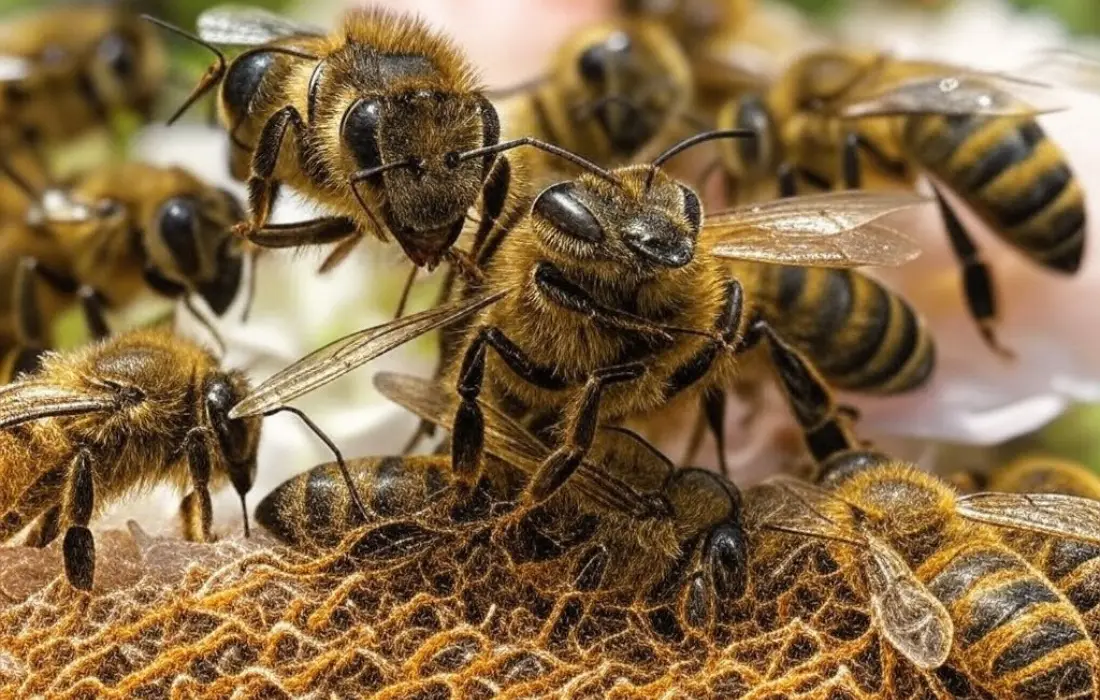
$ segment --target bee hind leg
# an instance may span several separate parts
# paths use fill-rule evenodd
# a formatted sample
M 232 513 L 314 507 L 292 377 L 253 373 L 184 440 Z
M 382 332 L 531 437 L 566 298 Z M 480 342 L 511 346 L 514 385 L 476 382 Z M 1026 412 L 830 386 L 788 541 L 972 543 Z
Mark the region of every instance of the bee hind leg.
M 95 560 L 95 548 L 94 539 L 88 526 L 94 509 L 94 489 L 91 460 L 88 454 L 82 451 L 75 456 L 71 466 L 63 503 L 66 521 L 71 523 L 66 532 L 63 542 L 63 559 L 66 576 L 72 587 L 89 592 L 94 582 Z
M 180 511 L 185 539 L 191 541 L 210 542 L 214 539 L 211 533 L 212 519 L 212 503 L 208 485 L 211 474 L 210 450 L 206 430 L 194 429 L 186 436 L 184 449 L 187 459 L 193 490 L 182 499 L 180 507 Z
M 60 506 L 55 506 L 39 517 L 28 532 L 24 542 L 25 547 L 44 548 L 54 541 L 60 535 Z

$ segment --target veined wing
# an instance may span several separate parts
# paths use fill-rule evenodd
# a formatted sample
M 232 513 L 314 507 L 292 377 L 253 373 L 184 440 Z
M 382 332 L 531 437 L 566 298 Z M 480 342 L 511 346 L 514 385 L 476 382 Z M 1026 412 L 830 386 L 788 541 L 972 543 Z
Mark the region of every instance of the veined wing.
M 248 395 L 229 412 L 232 419 L 263 414 L 275 409 L 340 377 L 395 348 L 432 330 L 460 320 L 497 301 L 511 290 L 506 289 L 500 291 L 447 304 L 348 335 L 310 354 L 269 378 Z
M 260 8 L 242 6 L 226 5 L 210 9 L 200 14 L 197 20 L 197 32 L 199 37 L 212 44 L 247 46 L 254 46 L 266 44 L 278 39 L 296 36 L 322 36 L 324 31 L 314 26 L 292 20 Z
M 0 389 L 0 429 L 7 428 L 38 419 L 53 417 L 68 416 L 114 410 L 118 405 L 118 397 L 108 392 L 83 391 L 32 380 L 12 382 Z
M 954 116 L 973 115 L 1028 118 L 1065 109 L 1062 105 L 1044 104 L 1043 93 L 1035 89 L 1041 85 L 1023 78 L 1017 79 L 1008 74 L 984 73 L 975 71 L 916 78 L 877 92 L 850 100 L 838 108 L 839 116 L 851 119 L 874 117 L 941 115 Z M 1022 94 L 1026 88 L 1030 88 L 1030 100 Z
M 769 479 L 751 489 L 751 497 L 746 499 L 745 520 L 753 529 L 764 528 L 840 542 L 862 548 L 866 546 L 861 535 L 849 526 L 838 521 L 829 515 L 829 510 L 838 503 L 848 504 L 833 493 L 813 484 L 787 476 L 778 476 Z
M 904 560 L 885 542 L 865 530 L 861 533 L 868 546 L 865 552 L 865 571 L 870 593 L 874 617 L 888 641 L 903 655 L 918 667 L 925 669 L 936 669 L 945 662 L 951 650 L 954 631 L 952 619 L 943 605 L 914 574 Z
M 712 254 L 722 258 L 789 265 L 842 268 L 868 266 L 896 266 L 915 259 L 921 252 L 919 246 L 902 234 L 877 222 L 884 216 L 927 202 L 925 198 L 912 195 L 850 191 L 781 199 L 736 208 L 708 217 L 704 224 L 704 235 Z
M 999 493 L 979 493 L 959 498 L 956 507 L 958 514 L 968 519 L 996 526 L 1029 531 L 1100 544 L 1100 501 L 1074 496 L 1058 494 L 1015 494 Z

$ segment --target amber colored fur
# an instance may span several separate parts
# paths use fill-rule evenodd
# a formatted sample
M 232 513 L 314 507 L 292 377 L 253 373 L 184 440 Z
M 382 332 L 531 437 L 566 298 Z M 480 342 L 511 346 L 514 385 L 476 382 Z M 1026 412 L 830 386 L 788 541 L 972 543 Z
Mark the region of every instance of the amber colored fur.
M 189 482 L 187 463 L 180 449 L 188 432 L 196 427 L 211 430 L 204 402 L 206 382 L 221 373 L 216 358 L 199 346 L 164 330 L 135 330 L 69 352 L 48 354 L 40 371 L 19 381 L 38 382 L 82 392 L 134 392 L 134 400 L 118 410 L 38 419 L 0 431 L 0 539 L 8 539 L 49 508 L 59 505 L 70 462 L 81 448 L 92 455 L 96 513 L 121 498 L 166 482 L 183 489 Z M 225 483 L 225 465 L 212 463 L 211 485 Z M 247 388 L 244 375 L 229 373 L 228 379 L 242 397 Z M 259 433 L 259 419 L 247 420 L 253 456 Z
M 0 143 L 29 143 L 48 146 L 58 145 L 108 125 L 107 120 L 113 111 L 135 111 L 148 119 L 166 77 L 167 67 L 163 46 L 155 28 L 114 3 L 83 6 L 76 4 L 32 12 L 9 19 L 0 26 L 0 54 L 27 59 L 31 65 L 29 75 L 5 84 L 5 90 L 0 92 Z M 124 77 L 113 73 L 97 50 L 101 41 L 111 34 L 127 37 L 133 73 Z M 45 52 L 60 58 L 48 65 L 40 57 Z M 82 90 L 81 79 L 91 86 L 92 99 Z
M 1034 698 L 1053 695 L 1063 678 L 1073 678 L 1077 688 L 1090 687 L 1094 693 L 1100 683 L 1100 657 L 1080 615 L 1068 599 L 1039 570 L 1005 546 L 995 530 L 965 521 L 954 513 L 955 492 L 934 476 L 908 465 L 895 464 L 856 473 L 835 487 L 838 499 L 824 515 L 838 522 L 854 525 L 853 504 L 863 513 L 865 526 L 895 549 L 936 597 L 945 605 L 955 623 L 955 639 L 952 654 L 970 674 L 1000 697 Z M 1008 660 L 1023 649 L 1032 649 L 1033 655 L 1023 665 L 1012 665 Z M 833 545 L 838 557 L 862 557 L 858 549 Z M 1062 629 L 1072 636 L 1063 639 Z

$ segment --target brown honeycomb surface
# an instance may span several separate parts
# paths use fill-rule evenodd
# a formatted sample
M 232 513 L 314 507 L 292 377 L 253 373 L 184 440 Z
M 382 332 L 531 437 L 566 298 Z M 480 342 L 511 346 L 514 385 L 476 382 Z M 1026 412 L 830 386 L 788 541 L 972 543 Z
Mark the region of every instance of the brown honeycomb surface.
M 882 640 L 869 614 L 859 575 L 839 567 L 827 544 L 769 531 L 752 535 L 749 589 L 738 601 L 719 601 L 702 620 L 686 621 L 684 558 L 676 549 L 655 556 L 649 543 L 662 541 L 661 527 L 629 527 L 622 519 L 586 513 L 568 502 L 521 518 L 482 514 L 458 518 L 443 498 L 437 508 L 363 524 L 331 549 L 308 552 L 288 549 L 262 538 L 201 545 L 148 537 L 138 530 L 101 534 L 97 588 L 91 595 L 75 593 L 58 576 L 61 558 L 55 549 L 0 548 L 0 697 L 233 698 L 323 697 L 438 698 L 528 697 L 849 698 L 989 697 L 951 663 L 929 673 L 914 668 Z M 613 556 L 600 585 L 578 585 L 578 568 L 591 546 L 603 544 Z

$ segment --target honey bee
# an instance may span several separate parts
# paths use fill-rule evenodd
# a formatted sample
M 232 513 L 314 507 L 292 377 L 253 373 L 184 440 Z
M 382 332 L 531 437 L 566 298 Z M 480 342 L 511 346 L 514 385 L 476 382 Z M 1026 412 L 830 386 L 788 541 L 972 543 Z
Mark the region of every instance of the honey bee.
M 786 340 L 812 360 L 831 387 L 866 394 L 892 395 L 920 389 L 931 378 L 935 365 L 935 344 L 923 319 L 906 300 L 859 270 L 820 268 L 742 263 L 731 263 L 735 274 L 756 304 L 760 314 Z
M 582 177 L 552 186 L 538 195 L 528 219 L 494 249 L 485 249 L 478 263 L 485 272 L 484 284 L 460 300 L 337 340 L 270 378 L 233 410 L 235 417 L 263 413 L 332 380 L 419 334 L 462 320 L 468 327 L 444 379 L 461 397 L 453 423 L 452 466 L 467 487 L 477 483 L 484 422 L 478 396 L 522 419 L 540 436 L 570 422 L 572 414 L 588 404 L 573 401 L 580 389 L 602 395 L 601 408 L 590 419 L 613 423 L 654 410 L 679 396 L 700 396 L 727 385 L 735 373 L 738 355 L 758 341 L 767 322 L 754 314 L 741 284 L 724 266 L 725 259 L 843 267 L 903 263 L 918 254 L 912 243 L 877 222 L 881 216 L 923 201 L 906 195 L 842 193 L 755 205 L 703 219 L 701 203 L 693 190 L 666 175 L 659 166 L 686 147 L 731 134 L 716 132 L 689 138 L 658 157 L 651 165 L 628 166 L 609 172 L 592 164 Z M 533 477 L 532 495 L 538 500 L 551 495 L 579 465 L 583 449 L 560 454 Z
M 649 21 L 616 19 L 589 27 L 570 37 L 555 55 L 547 77 L 500 106 L 506 134 L 529 135 L 560 145 L 599 164 L 620 165 L 656 155 L 656 150 L 646 155 L 647 150 L 666 147 L 691 119 L 687 112 L 691 99 L 691 73 L 687 58 L 672 36 L 661 24 Z M 560 163 L 546 154 L 530 168 L 536 175 L 561 172 Z M 566 172 L 575 176 L 575 168 Z
M 19 275 L 28 274 L 49 291 L 42 301 L 43 318 L 33 323 L 42 327 L 78 295 L 92 302 L 115 308 L 126 307 L 147 291 L 173 299 L 182 299 L 201 321 L 206 319 L 191 304 L 191 296 L 201 297 L 216 315 L 223 315 L 245 285 L 245 258 L 241 242 L 231 234 L 231 227 L 244 217 L 235 195 L 204 182 L 182 168 L 156 166 L 139 162 L 125 162 L 96 168 L 56 187 L 37 190 L 17 173 L 11 172 L 30 202 L 23 215 L 24 221 L 10 226 L 10 234 L 4 238 L 4 255 L 0 264 L 0 315 L 16 306 L 12 290 L 20 288 Z
M 753 8 L 754 0 L 654 0 L 621 0 L 620 9 L 627 17 L 643 17 L 660 22 L 669 29 L 682 46 L 696 54 L 712 48 L 717 43 L 729 41 L 744 24 Z
M 1040 111 L 1013 95 L 1008 81 L 937 63 L 901 60 L 882 53 L 835 49 L 813 52 L 794 62 L 766 93 L 746 95 L 726 103 L 717 116 L 718 125 L 753 129 L 760 138 L 720 145 L 720 158 L 735 187 L 756 185 L 777 176 L 781 194 L 793 194 L 801 184 L 829 190 L 838 183 L 849 189 L 880 186 L 911 187 L 920 172 L 932 176 L 939 184 L 934 187 L 953 252 L 960 266 L 968 309 L 987 344 L 1000 353 L 1010 355 L 996 340 L 997 303 L 991 272 L 974 241 L 938 188 L 943 185 L 963 200 L 997 234 L 1033 262 L 1052 271 L 1075 274 L 1082 259 L 1086 225 L 1083 193 L 1060 148 L 1046 136 L 1034 117 Z
M 114 5 L 69 6 L 40 10 L 0 24 L 0 143 L 6 145 L 54 146 L 66 142 L 108 125 L 116 112 L 133 112 L 146 119 L 150 118 L 167 73 L 165 51 L 154 30 L 136 16 Z
M 337 263 L 365 235 L 396 239 L 415 266 L 435 267 L 444 257 L 456 262 L 451 248 L 463 229 L 469 209 L 480 201 L 481 227 L 490 231 L 499 217 L 504 222 L 523 188 L 501 151 L 498 114 L 478 85 L 468 62 L 451 42 L 415 18 L 374 10 L 350 10 L 339 29 L 329 35 L 257 9 L 226 7 L 205 11 L 198 19 L 198 38 L 153 18 L 149 19 L 206 47 L 218 57 L 173 119 L 204 94 L 218 85 L 218 112 L 231 141 L 230 171 L 248 184 L 250 217 L 237 231 L 260 247 L 288 247 L 339 242 L 328 265 Z M 268 216 L 282 183 L 329 208 L 335 214 L 300 223 L 268 225 Z M 229 63 L 214 44 L 245 46 L 246 50 Z
M 1100 642 L 1100 545 L 1030 532 L 1005 532 L 1002 537 L 1005 543 L 1043 572 L 1051 581 L 1074 605 L 1082 615 L 1093 640 Z M 1019 459 L 1002 468 L 994 469 L 989 476 L 987 489 L 1012 493 L 1062 494 L 1100 501 L 1100 479 L 1095 472 L 1082 465 L 1060 459 L 1031 457 Z
M 831 421 L 833 439 L 827 447 L 819 443 L 814 453 L 822 468 L 822 487 L 785 477 L 773 478 L 747 499 L 746 520 L 772 529 L 826 540 L 859 557 L 873 609 L 885 636 L 905 657 L 919 666 L 934 669 L 954 653 L 970 674 L 1000 697 L 1038 697 L 1062 694 L 1088 696 L 1100 688 L 1100 653 L 1089 637 L 1083 619 L 1068 599 L 1039 571 L 1001 541 L 1001 532 L 1040 534 L 1093 547 L 1100 543 L 1100 505 L 1092 500 L 1062 495 L 987 492 L 962 496 L 937 477 L 858 445 L 840 422 L 827 416 L 818 397 L 825 388 L 807 366 L 780 372 L 801 423 L 820 434 Z M 769 347 L 780 347 L 784 341 L 769 334 Z
M 165 331 L 149 329 L 126 332 L 70 352 L 47 354 L 40 370 L 6 385 L 0 392 L 0 450 L 4 455 L 4 478 L 0 480 L 0 542 L 9 539 L 33 521 L 27 543 L 45 547 L 64 530 L 63 551 L 65 574 L 75 589 L 90 590 L 94 580 L 96 546 L 88 525 L 96 513 L 124 495 L 165 481 L 191 489 L 180 505 L 185 535 L 190 539 L 210 541 L 211 512 L 210 490 L 229 480 L 243 502 L 254 481 L 261 418 L 229 419 L 227 411 L 249 391 L 243 373 L 219 369 L 217 360 L 199 346 Z
M 414 516 L 422 528 L 432 507 L 442 510 L 449 529 L 458 521 L 482 528 L 489 522 L 522 534 L 538 529 L 540 541 L 555 541 L 541 557 L 560 556 L 563 548 L 584 546 L 590 554 L 577 565 L 580 590 L 596 588 L 600 580 L 650 580 L 645 596 L 653 603 L 683 605 L 689 625 L 707 625 L 719 603 L 735 601 L 745 591 L 747 555 L 740 516 L 740 491 L 718 475 L 696 469 L 676 469 L 667 458 L 631 431 L 607 426 L 594 432 L 581 414 L 566 428 L 562 446 L 554 450 L 491 404 L 483 404 L 487 415 L 485 434 L 487 459 L 472 502 L 445 455 L 355 459 L 348 467 L 373 521 Z M 334 465 L 321 465 L 280 485 L 258 505 L 257 520 L 284 541 L 300 547 L 331 547 L 363 524 Z M 401 374 L 379 373 L 374 382 L 383 395 L 429 421 L 449 428 L 460 399 L 447 385 Z M 583 445 L 591 450 L 568 489 L 560 491 L 569 498 L 536 504 L 531 501 L 532 476 L 557 455 Z M 518 561 L 531 561 L 530 535 L 508 538 L 527 554 L 517 554 Z M 576 522 L 588 519 L 584 535 L 576 535 Z M 589 394 L 580 403 L 598 405 L 598 394 Z M 546 527 L 566 527 L 558 536 Z M 476 503 L 476 519 L 470 505 Z

